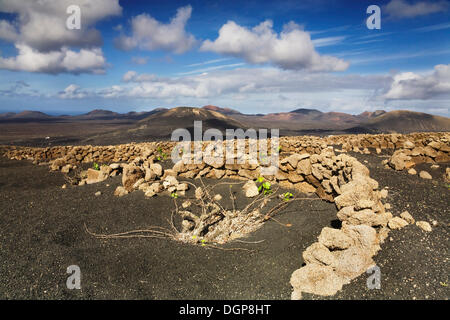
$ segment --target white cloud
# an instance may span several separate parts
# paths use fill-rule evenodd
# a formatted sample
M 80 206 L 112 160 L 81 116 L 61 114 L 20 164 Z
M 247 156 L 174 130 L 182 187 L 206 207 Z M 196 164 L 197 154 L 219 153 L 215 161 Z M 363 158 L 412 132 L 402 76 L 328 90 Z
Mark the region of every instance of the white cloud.
M 156 80 L 156 75 L 152 74 L 139 74 L 135 71 L 127 71 L 122 78 L 122 81 L 127 82 L 148 82 Z
M 231 58 L 223 58 L 219 59 L 215 59 L 202 62 L 198 63 L 190 64 L 185 67 L 192 67 L 205 65 L 210 64 L 212 64 L 229 60 L 231 60 Z
M 136 48 L 152 51 L 155 50 L 163 50 L 178 53 L 178 54 L 186 52 L 194 46 L 196 41 L 193 35 L 186 32 L 185 29 L 186 24 L 191 15 L 192 10 L 192 6 L 186 6 L 178 9 L 176 14 L 168 24 L 163 24 L 147 14 L 141 14 L 132 18 L 131 24 L 132 30 L 131 36 L 122 35 L 115 39 L 115 43 L 117 47 L 123 50 L 130 50 Z
M 15 27 L 12 24 L 5 20 L 0 20 L 0 39 L 1 39 L 12 42 L 13 41 L 15 41 L 18 37 L 19 36 L 17 32 Z
M 148 63 L 149 58 L 147 57 L 132 57 L 131 61 L 136 64 L 140 65 L 144 65 Z
M 196 98 L 215 98 L 226 95 L 245 94 L 255 94 L 276 93 L 277 97 L 281 93 L 308 93 L 327 92 L 343 90 L 366 90 L 373 91 L 373 88 L 381 88 L 389 86 L 392 79 L 388 76 L 371 76 L 349 75 L 338 76 L 334 74 L 320 73 L 310 73 L 299 71 L 282 70 L 275 68 L 243 68 L 231 70 L 225 70 L 177 78 L 159 78 L 153 75 L 139 74 L 134 71 L 127 72 L 123 77 L 124 82 L 133 83 L 123 93 L 131 97 L 140 98 L 146 98 L 165 99 L 173 97 Z M 150 78 L 146 81 L 142 80 L 146 77 Z
M 118 0 L 95 0 L 97 1 L 77 0 L 40 1 L 34 0 L 3 0 L 0 11 L 19 15 L 16 21 L 19 26 L 19 36 L 13 40 L 22 42 L 33 48 L 43 52 L 58 50 L 64 47 L 70 46 L 81 47 L 99 47 L 102 43 L 101 34 L 92 26 L 97 22 L 107 17 L 121 14 L 121 8 Z M 66 20 L 69 16 L 66 12 L 67 7 L 71 5 L 79 5 L 81 12 L 81 30 L 70 30 L 66 28 Z
M 104 98 L 116 98 L 122 96 L 124 91 L 124 87 L 123 89 L 122 87 L 117 85 L 110 86 L 112 87 L 102 89 L 98 92 L 95 94 Z
M 102 44 L 102 38 L 100 32 L 94 27 L 97 22 L 107 17 L 121 14 L 121 9 L 118 0 L 99 0 L 95 1 L 79 0 L 40 1 L 35 0 L 3 0 L 0 7 L 0 11 L 16 15 L 12 23 L 5 20 L 0 20 L 0 38 L 14 43 L 18 51 L 18 56 L 11 58 L 0 58 L 0 68 L 23 71 L 57 73 L 65 72 L 72 73 L 96 73 L 103 72 L 106 65 L 102 52 L 99 48 Z M 67 7 L 71 5 L 79 5 L 81 12 L 81 30 L 69 30 L 66 26 L 66 20 L 69 16 L 66 12 Z M 80 49 L 76 51 L 71 48 Z
M 389 60 L 408 59 L 419 57 L 430 56 L 439 56 L 441 55 L 447 57 L 450 52 L 450 49 L 436 50 L 429 49 L 425 50 L 410 52 L 412 51 L 390 54 L 385 54 L 367 55 L 367 57 L 356 59 L 352 59 L 350 60 L 353 65 L 367 63 L 387 61 Z
M 245 65 L 245 63 L 235 63 L 233 64 L 229 64 L 213 66 L 199 69 L 193 70 L 187 72 L 177 73 L 177 75 L 189 75 L 193 74 L 209 72 L 210 71 L 228 68 L 234 68 L 236 67 Z
M 66 87 L 63 91 L 58 94 L 59 97 L 63 99 L 79 99 L 84 98 L 88 95 L 87 94 L 85 91 L 81 90 L 79 86 L 74 84 L 70 84 L 70 85 Z
M 30 85 L 26 82 L 21 80 L 10 83 L 9 82 L 9 87 L 5 89 L 0 89 L 0 95 L 5 96 L 31 96 L 35 95 L 36 91 L 36 90 L 30 88 Z
M 414 29 L 415 31 L 424 32 L 436 31 L 438 30 L 449 29 L 450 27 L 450 23 L 440 23 L 442 24 L 437 24 L 424 27 Z
M 407 100 L 418 99 L 425 100 L 430 99 L 442 94 L 450 94 L 450 64 L 446 65 L 441 64 L 434 67 L 434 72 L 428 75 L 421 75 L 411 72 L 400 73 L 394 76 L 393 81 L 384 98 L 394 100 Z
M 24 44 L 15 44 L 19 55 L 9 58 L 4 58 L 0 57 L 0 69 L 5 69 L 15 71 L 19 71 L 38 72 L 54 74 L 65 72 L 77 74 L 84 73 L 104 73 L 105 61 L 102 50 L 98 48 L 88 49 L 82 49 L 78 51 L 73 51 L 64 46 L 60 51 L 40 52 Z
M 191 101 L 195 104 L 201 104 L 204 100 L 218 104 L 222 101 L 228 101 L 228 105 L 238 98 L 245 97 L 243 104 L 256 104 L 260 103 L 267 108 L 276 107 L 276 103 L 291 108 L 294 103 L 303 105 L 307 102 L 314 106 L 336 111 L 360 113 L 362 109 L 367 110 L 377 109 L 384 105 L 387 109 L 391 105 L 398 109 L 404 107 L 392 100 L 407 100 L 415 102 L 406 107 L 428 112 L 425 102 L 432 103 L 435 108 L 445 108 L 445 94 L 450 94 L 450 65 L 436 65 L 433 72 L 423 75 L 410 72 L 393 75 L 368 75 L 348 74 L 342 75 L 331 73 L 314 73 L 292 70 L 284 70 L 276 68 L 243 68 L 231 70 L 223 70 L 197 75 L 193 75 L 176 78 L 159 78 L 153 75 L 148 81 L 142 80 L 150 75 L 133 72 L 125 73 L 124 78 L 128 79 L 128 85 L 123 87 L 120 96 L 124 97 L 187 104 Z
M 274 33 L 272 21 L 267 20 L 250 29 L 240 26 L 233 21 L 229 21 L 220 28 L 218 38 L 213 41 L 208 40 L 204 41 L 200 49 L 203 51 L 211 51 L 222 54 L 242 58 L 246 61 L 253 64 L 260 64 L 271 63 L 284 69 L 306 69 L 312 71 L 342 71 L 347 69 L 349 64 L 343 60 L 331 56 L 321 55 L 315 51 L 314 45 L 309 34 L 301 29 L 300 26 L 292 22 L 284 26 L 283 30 L 280 34 Z
M 122 84 L 98 89 L 90 88 L 83 89 L 73 84 L 50 97 L 63 99 L 92 99 L 87 101 L 98 101 L 98 99 L 117 99 L 114 101 L 128 105 L 136 101 L 141 105 L 157 105 L 162 106 L 187 105 L 198 106 L 210 104 L 233 107 L 245 112 L 263 113 L 289 111 L 299 107 L 317 108 L 323 111 L 339 111 L 357 114 L 365 110 L 384 109 L 388 110 L 405 109 L 442 114 L 448 116 L 448 101 L 450 97 L 450 65 L 437 65 L 433 72 L 424 73 L 382 74 L 369 75 L 324 73 L 312 73 L 294 70 L 284 70 L 277 68 L 244 68 L 229 70 L 221 70 L 209 73 L 173 78 L 163 78 L 155 75 L 130 71 L 124 74 Z M 22 88 L 20 94 L 29 96 L 44 95 L 20 84 Z M 11 89 L 0 90 L 0 94 L 11 95 Z
M 343 41 L 346 37 L 344 36 L 335 36 L 333 37 L 328 37 L 320 38 L 312 40 L 312 44 L 313 43 L 315 47 L 321 47 L 334 45 L 339 43 Z
M 388 4 L 383 7 L 383 12 L 388 14 L 391 18 L 413 18 L 419 16 L 427 15 L 432 13 L 443 12 L 448 9 L 448 3 L 445 1 L 433 2 L 429 2 L 421 1 L 411 4 L 404 0 L 391 0 Z

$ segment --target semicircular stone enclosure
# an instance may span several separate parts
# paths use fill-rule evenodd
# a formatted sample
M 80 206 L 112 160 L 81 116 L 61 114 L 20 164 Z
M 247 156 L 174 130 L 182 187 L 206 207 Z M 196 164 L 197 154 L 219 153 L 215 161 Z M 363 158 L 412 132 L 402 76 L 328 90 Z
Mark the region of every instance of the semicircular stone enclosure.
M 397 170 L 412 168 L 416 163 L 450 162 L 450 135 L 446 133 L 406 134 L 329 136 L 324 138 L 312 137 L 280 137 L 280 155 L 275 166 L 279 168 L 272 175 L 263 170 L 275 165 L 271 162 L 255 161 L 248 149 L 256 142 L 245 140 L 245 153 L 234 152 L 231 161 L 215 151 L 224 147 L 224 142 L 203 142 L 200 153 L 186 153 L 177 149 L 180 160 L 164 170 L 159 161 L 170 157 L 176 142 L 133 143 L 111 146 L 67 146 L 40 148 L 2 146 L 3 154 L 10 159 L 28 159 L 37 164 L 46 164 L 53 170 L 68 173 L 77 169 L 81 163 L 102 163 L 98 168 L 85 170 L 74 183 L 80 185 L 100 182 L 111 176 L 122 174 L 122 186 L 117 188 L 115 194 L 120 197 L 135 190 L 142 190 L 146 196 L 152 196 L 164 190 L 182 193 L 190 186 L 185 183 L 179 183 L 177 179 L 202 177 L 218 179 L 227 178 L 252 181 L 261 177 L 284 188 L 292 188 L 304 193 L 315 193 L 323 200 L 336 203 L 337 217 L 342 223 L 339 229 L 327 227 L 322 229 L 316 242 L 310 244 L 302 254 L 305 265 L 292 272 L 290 283 L 293 289 L 291 299 L 300 299 L 303 292 L 321 295 L 333 295 L 352 280 L 368 270 L 374 263 L 373 259 L 391 229 L 396 229 L 399 224 L 408 223 L 408 217 L 393 217 L 382 202 L 388 190 L 379 190 L 379 183 L 371 178 L 369 169 L 345 151 L 365 153 L 375 152 L 380 153 L 385 149 L 395 150 L 391 158 L 384 160 L 387 170 L 391 167 Z M 257 212 L 222 213 L 219 218 L 209 213 L 199 217 L 191 214 L 188 210 L 180 210 L 183 219 L 183 230 L 178 239 L 187 242 L 199 235 L 221 244 L 227 240 L 220 231 L 225 226 L 235 225 L 250 221 L 248 233 L 260 225 L 262 221 Z M 211 212 L 222 210 L 211 199 L 204 198 L 204 190 L 195 186 L 195 198 L 208 202 L 204 207 Z M 251 190 L 255 186 L 250 183 L 247 187 Z M 450 179 L 448 170 L 446 179 Z

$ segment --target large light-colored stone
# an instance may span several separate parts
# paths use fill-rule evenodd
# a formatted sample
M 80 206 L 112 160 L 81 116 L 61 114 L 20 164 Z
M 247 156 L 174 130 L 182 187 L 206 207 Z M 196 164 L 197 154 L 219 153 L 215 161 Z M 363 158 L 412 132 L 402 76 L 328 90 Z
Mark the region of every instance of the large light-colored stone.
M 408 140 L 407 140 L 403 143 L 403 147 L 406 149 L 413 149 L 415 146 L 416 145 L 412 142 Z
M 251 198 L 257 196 L 259 193 L 258 188 L 255 182 L 251 180 L 250 180 L 246 183 L 244 184 L 243 189 L 244 192 L 246 197 Z
M 424 221 L 417 221 L 416 224 L 418 227 L 427 232 L 431 232 L 432 231 L 432 227 L 431 226 L 428 222 Z
M 158 163 L 154 163 L 150 164 L 150 169 L 155 173 L 157 177 L 161 177 L 163 174 L 163 170 L 162 166 Z
M 304 193 L 314 193 L 316 190 L 316 188 L 307 182 L 299 182 L 301 183 L 297 183 L 293 186 L 301 192 Z
M 99 170 L 95 170 L 91 168 L 90 167 L 87 171 L 87 174 L 86 183 L 89 184 L 97 183 L 105 180 L 110 176 L 104 172 Z
M 327 265 L 331 265 L 335 262 L 335 258 L 334 257 L 327 247 L 322 244 L 318 242 L 316 242 L 311 245 L 304 251 L 302 255 L 303 259 L 306 263 L 315 263 Z
M 371 256 L 375 254 L 380 248 L 377 242 L 377 232 L 374 228 L 367 225 L 348 225 L 344 224 L 341 230 L 351 238 L 354 240 L 354 244 L 362 249 Z
M 321 232 L 318 238 L 319 243 L 323 244 L 325 246 L 330 249 L 345 249 L 349 247 L 353 244 L 353 240 L 340 229 L 335 229 L 327 227 L 324 227 Z
M 410 160 L 411 158 L 412 157 L 408 156 L 402 152 L 395 152 L 389 161 L 390 165 L 396 170 L 403 170 L 405 167 L 405 162 Z
M 420 170 L 419 176 L 423 179 L 432 179 L 432 176 L 427 172 L 422 170 L 421 172 Z
M 400 214 L 400 216 L 401 218 L 410 224 L 414 224 L 415 222 L 415 220 L 408 211 L 405 211 Z
M 283 164 L 289 163 L 294 169 L 297 168 L 297 165 L 299 161 L 309 157 L 311 155 L 307 154 L 293 154 L 283 159 L 280 163 Z
M 341 221 L 345 221 L 352 225 L 362 225 L 360 224 L 371 226 L 386 226 L 389 220 L 393 216 L 389 212 L 377 213 L 370 209 L 365 209 L 360 211 L 356 211 L 352 212 L 350 209 L 346 209 L 343 211 L 339 211 L 337 216 Z
M 297 165 L 297 170 L 296 170 L 298 174 L 306 175 L 310 175 L 312 172 L 312 168 L 311 164 L 310 159 L 303 159 L 299 161 Z
M 395 217 L 391 219 L 390 219 L 388 223 L 389 228 L 396 230 L 396 229 L 400 229 L 408 225 L 408 222 L 399 217 Z
M 116 196 L 121 197 L 129 193 L 128 192 L 123 186 L 118 186 L 115 191 L 114 194 Z
M 353 246 L 345 250 L 339 251 L 334 251 L 333 254 L 335 257 L 336 261 L 333 267 L 336 275 L 344 279 L 345 283 L 349 283 L 350 281 L 366 271 L 367 269 L 375 264 L 371 257 L 371 252 L 367 252 L 362 248 L 358 246 Z
M 339 209 L 344 207 L 353 206 L 361 206 L 362 203 L 361 200 L 373 200 L 377 199 L 377 195 L 372 191 L 378 187 L 378 183 L 374 180 L 367 176 L 361 174 L 354 177 L 352 181 L 340 187 L 341 191 L 341 194 L 335 198 L 335 202 L 338 208 Z
M 179 183 L 177 179 L 173 176 L 169 175 L 171 176 L 166 176 L 163 181 L 163 187 L 167 189 L 167 188 L 172 187 L 177 187 Z
M 292 294 L 292 299 L 301 299 L 301 293 L 303 292 L 327 296 L 334 295 L 340 290 L 341 290 L 344 283 L 343 279 L 336 275 L 332 267 L 311 263 L 293 272 L 291 276 L 290 282 L 293 287 L 294 291 Z

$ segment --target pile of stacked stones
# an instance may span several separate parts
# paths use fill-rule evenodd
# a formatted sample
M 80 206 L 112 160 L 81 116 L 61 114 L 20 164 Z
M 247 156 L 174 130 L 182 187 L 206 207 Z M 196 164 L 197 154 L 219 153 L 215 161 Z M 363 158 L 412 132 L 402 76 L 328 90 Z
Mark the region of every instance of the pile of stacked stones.
M 364 153 L 367 153 L 368 148 L 375 149 L 378 153 L 385 149 L 401 149 L 406 141 L 412 141 L 420 145 L 426 145 L 432 141 L 439 141 L 443 140 L 449 141 L 450 137 L 450 133 L 446 132 L 437 132 L 431 133 L 414 133 L 402 135 L 403 134 L 374 134 L 376 135 L 369 134 L 347 135 L 327 136 L 329 137 L 323 138 L 328 145 L 342 145 L 342 151 L 352 151 Z
M 322 138 L 314 136 L 300 136 L 296 137 L 281 137 L 279 140 L 280 149 L 281 153 L 287 152 L 292 153 L 301 153 L 320 154 L 321 150 L 325 149 L 328 145 Z
M 43 148 L 8 146 L 2 146 L 4 150 L 4 156 L 10 159 L 17 160 L 32 160 L 35 164 L 46 163 L 50 163 L 54 170 L 59 170 L 64 166 L 69 164 L 74 165 L 81 163 L 88 163 L 95 162 L 100 163 L 123 162 L 129 162 L 141 155 L 148 150 L 158 149 L 165 153 L 170 152 L 174 145 L 174 142 L 151 142 L 147 143 L 135 143 L 107 146 L 93 146 L 89 145 L 81 146 L 59 146 Z
M 380 245 L 387 237 L 390 229 L 400 229 L 415 222 L 411 215 L 407 212 L 403 212 L 399 217 L 393 217 L 391 213 L 385 210 L 391 208 L 389 204 L 382 205 L 381 199 L 387 197 L 387 189 L 378 190 L 378 182 L 369 177 L 369 170 L 354 158 L 344 155 L 335 156 L 331 153 L 326 153 L 322 162 L 331 161 L 336 165 L 336 170 L 331 171 L 330 183 L 334 177 L 338 177 L 338 187 L 334 201 L 338 210 L 337 217 L 342 223 L 340 230 L 327 227 L 322 229 L 317 241 L 308 247 L 303 253 L 303 259 L 306 265 L 295 271 L 291 276 L 291 284 L 293 288 L 292 299 L 301 299 L 303 292 L 321 295 L 333 295 L 352 280 L 374 265 L 373 257 L 380 249 Z M 415 224 L 427 231 L 431 231 L 431 227 L 427 222 L 421 221 Z
M 280 137 L 279 142 L 281 153 L 302 153 L 319 154 L 325 147 L 333 145 L 342 145 L 342 151 L 354 151 L 368 153 L 368 148 L 377 149 L 380 151 L 383 149 L 403 149 L 405 141 L 411 141 L 418 147 L 424 147 L 433 142 L 444 144 L 448 147 L 450 139 L 450 133 L 415 133 L 406 135 L 396 134 L 382 134 L 372 135 L 368 134 L 352 135 L 340 135 L 324 137 L 323 138 L 312 136 L 288 137 Z M 134 143 L 110 146 L 59 146 L 43 148 L 39 148 L 12 146 L 1 146 L 6 157 L 17 160 L 31 160 L 37 163 L 43 163 L 62 158 L 68 163 L 95 162 L 101 163 L 116 162 L 128 162 L 141 155 L 146 149 L 159 147 L 168 155 L 177 142 L 166 141 L 164 142 Z M 205 142 L 204 145 L 209 143 Z
M 450 136 L 444 136 L 439 139 L 435 139 L 417 140 L 413 142 L 413 140 L 407 140 L 403 143 L 402 147 L 395 151 L 389 159 L 384 162 L 390 166 L 390 167 L 396 170 L 400 170 L 409 169 L 420 163 L 428 163 L 432 164 L 439 163 L 450 162 Z

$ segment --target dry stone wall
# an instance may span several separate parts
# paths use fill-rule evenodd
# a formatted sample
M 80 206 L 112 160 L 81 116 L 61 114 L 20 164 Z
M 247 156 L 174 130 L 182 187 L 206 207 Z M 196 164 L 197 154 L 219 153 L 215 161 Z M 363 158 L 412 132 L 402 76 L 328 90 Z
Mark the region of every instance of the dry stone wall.
M 30 160 L 37 164 L 46 162 L 53 163 L 57 160 L 59 161 L 53 165 L 57 168 L 67 164 L 88 163 L 95 162 L 100 163 L 123 162 L 131 162 L 137 157 L 149 152 L 155 153 L 158 149 L 162 152 L 170 154 L 170 150 L 174 147 L 174 142 L 151 142 L 135 144 L 136 143 L 108 146 L 93 146 L 89 145 L 83 146 L 59 146 L 43 148 L 24 147 L 12 146 L 2 146 L 4 151 L 4 155 L 10 159 L 19 160 Z
M 328 136 L 323 140 L 329 145 L 342 145 L 342 150 L 346 151 L 365 152 L 370 148 L 374 149 L 380 152 L 385 149 L 393 149 L 395 150 L 404 148 L 405 143 L 412 142 L 418 147 L 424 147 L 434 141 L 438 143 L 443 143 L 448 145 L 450 140 L 450 132 L 430 132 L 428 133 L 394 134 L 368 134 Z
M 406 140 L 400 149 L 396 150 L 390 158 L 386 162 L 390 167 L 396 170 L 400 170 L 409 169 L 420 163 L 428 163 L 432 164 L 450 162 L 450 137 L 440 137 L 442 138 L 429 141 L 427 140 L 416 141 Z
M 396 134 L 382 134 L 372 135 L 368 134 L 352 135 L 340 135 L 324 137 L 309 136 L 289 137 L 280 137 L 279 142 L 281 154 L 300 153 L 318 154 L 329 145 L 341 145 L 343 151 L 369 152 L 368 148 L 381 150 L 386 149 L 403 150 L 407 144 L 414 143 L 414 148 L 424 148 L 425 150 L 416 149 L 413 153 L 418 152 L 422 155 L 427 155 L 427 145 L 437 151 L 436 156 L 429 149 L 428 152 L 435 162 L 443 162 L 448 161 L 448 150 L 450 146 L 450 133 L 445 132 L 441 133 L 415 133 L 406 135 Z M 59 146 L 43 148 L 39 148 L 12 146 L 1 146 L 2 151 L 9 159 L 23 160 L 25 159 L 40 163 L 64 158 L 65 161 L 72 164 L 86 162 L 110 163 L 115 162 L 128 162 L 150 150 L 155 150 L 159 148 L 163 152 L 169 155 L 176 142 L 168 141 L 164 142 L 133 143 L 109 146 Z M 203 143 L 204 147 L 209 143 Z M 248 140 L 246 140 L 247 147 L 248 149 Z

